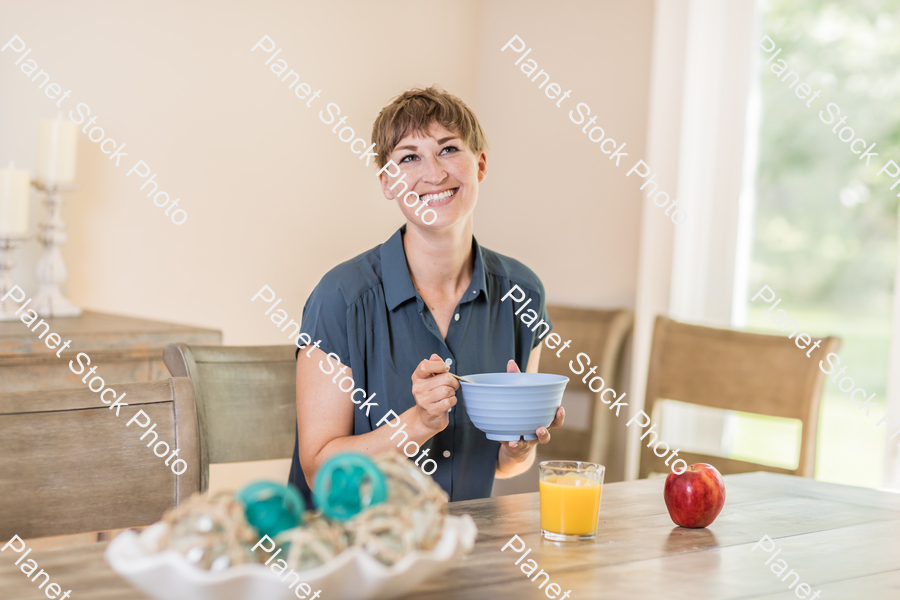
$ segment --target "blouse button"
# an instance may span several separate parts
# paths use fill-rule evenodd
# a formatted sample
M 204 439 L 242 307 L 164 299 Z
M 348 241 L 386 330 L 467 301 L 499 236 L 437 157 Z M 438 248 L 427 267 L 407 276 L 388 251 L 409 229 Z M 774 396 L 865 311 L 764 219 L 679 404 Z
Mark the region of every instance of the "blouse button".
M 455 313 L 454 320 L 457 321 L 458 321 L 460 317 L 458 312 L 456 315 Z
M 444 452 L 443 450 L 443 455 L 445 458 L 449 458 L 451 456 L 451 452 L 449 450 L 445 450 Z
M 446 362 L 447 366 L 451 366 L 453 362 L 452 358 L 448 357 L 449 358 L 445 359 L 445 364 Z

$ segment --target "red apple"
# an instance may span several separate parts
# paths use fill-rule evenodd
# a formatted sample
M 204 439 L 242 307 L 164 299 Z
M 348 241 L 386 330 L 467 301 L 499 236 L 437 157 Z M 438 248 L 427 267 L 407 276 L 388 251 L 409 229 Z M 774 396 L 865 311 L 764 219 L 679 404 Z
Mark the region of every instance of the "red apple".
M 704 463 L 696 463 L 680 474 L 670 472 L 664 485 L 664 498 L 670 516 L 674 523 L 682 527 L 695 528 L 702 528 L 712 524 L 723 508 L 725 501 L 725 485 L 721 474 L 711 465 Z

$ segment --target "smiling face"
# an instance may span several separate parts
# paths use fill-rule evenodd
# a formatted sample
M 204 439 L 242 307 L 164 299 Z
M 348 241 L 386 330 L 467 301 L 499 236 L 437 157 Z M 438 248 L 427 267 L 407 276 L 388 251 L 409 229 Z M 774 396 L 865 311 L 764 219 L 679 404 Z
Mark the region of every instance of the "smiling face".
M 425 136 L 414 132 L 401 139 L 389 155 L 390 160 L 399 166 L 400 172 L 397 177 L 391 177 L 385 172 L 379 176 L 385 197 L 397 201 L 403 214 L 412 226 L 429 229 L 444 229 L 469 221 L 478 199 L 478 184 L 483 181 L 486 174 L 486 152 L 480 151 L 477 155 L 471 151 L 459 136 L 434 121 Z M 438 215 L 430 225 L 423 223 L 422 217 L 426 209 L 432 210 Z M 420 208 L 421 202 L 413 205 L 414 195 L 403 201 L 409 191 L 415 192 L 426 205 Z M 430 221 L 434 218 L 430 215 L 425 219 Z

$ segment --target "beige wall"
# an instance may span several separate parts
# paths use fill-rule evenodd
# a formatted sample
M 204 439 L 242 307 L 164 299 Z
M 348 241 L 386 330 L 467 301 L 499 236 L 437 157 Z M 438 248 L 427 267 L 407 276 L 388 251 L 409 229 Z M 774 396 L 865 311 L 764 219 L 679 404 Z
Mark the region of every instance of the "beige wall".
M 311 289 L 327 269 L 385 240 L 401 222 L 397 208 L 380 195 L 372 167 L 366 168 L 317 116 L 328 101 L 339 104 L 350 125 L 368 139 L 372 121 L 386 100 L 409 86 L 439 83 L 472 104 L 493 146 L 476 216 L 476 234 L 484 245 L 524 261 L 544 279 L 550 301 L 597 307 L 634 306 L 640 206 L 635 176 L 626 180 L 625 171 L 644 153 L 652 18 L 651 2 L 574 2 L 550 7 L 542 2 L 444 3 L 317 3 L 159 2 L 148 5 L 112 2 L 50 2 L 4 3 L 0 33 L 3 44 L 16 33 L 33 49 L 30 56 L 72 95 L 64 110 L 85 101 L 112 138 L 126 142 L 129 155 L 117 169 L 84 134 L 80 136 L 78 178 L 84 189 L 71 195 L 65 211 L 70 239 L 64 250 L 69 269 L 68 295 L 84 307 L 223 329 L 226 344 L 261 344 L 287 341 L 248 299 L 265 283 L 284 299 L 280 306 L 297 318 Z M 57 108 L 15 66 L 9 49 L 0 55 L 0 161 L 35 168 L 38 119 L 56 115 Z M 515 58 L 499 49 L 515 33 L 535 49 L 530 55 L 573 95 L 559 110 L 513 64 Z M 283 49 L 280 55 L 323 95 L 308 109 L 264 65 L 267 55 L 249 50 L 266 33 Z M 587 102 L 612 137 L 627 142 L 628 157 L 617 170 L 567 117 L 577 101 Z M 163 190 L 179 197 L 190 218 L 177 228 L 138 189 L 142 181 L 124 175 L 139 157 L 151 165 Z M 20 254 L 15 278 L 33 294 L 37 243 Z M 33 197 L 33 222 L 44 211 Z
M 489 175 L 481 191 L 477 235 L 488 246 L 521 259 L 542 277 L 550 302 L 599 308 L 634 307 L 641 198 L 636 175 L 624 176 L 638 158 L 645 158 L 652 21 L 652 2 L 507 2 L 490 2 L 484 16 L 479 79 L 479 114 L 492 146 Z M 626 145 L 620 168 L 580 131 L 585 126 L 573 124 L 568 115 L 580 101 L 588 105 L 607 135 Z M 572 96 L 560 102 L 548 98 L 537 83 L 531 81 L 519 68 L 531 58 Z M 519 55 L 499 51 L 516 34 L 533 50 L 518 66 L 514 65 Z

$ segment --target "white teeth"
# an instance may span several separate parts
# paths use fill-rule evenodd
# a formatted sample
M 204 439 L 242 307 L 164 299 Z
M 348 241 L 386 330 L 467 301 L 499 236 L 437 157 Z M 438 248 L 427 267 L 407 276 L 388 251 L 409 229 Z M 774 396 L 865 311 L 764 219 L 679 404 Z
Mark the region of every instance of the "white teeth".
M 453 195 L 456 189 L 451 189 L 439 194 L 428 194 L 421 196 L 422 200 L 427 203 L 438 202 L 448 198 Z

